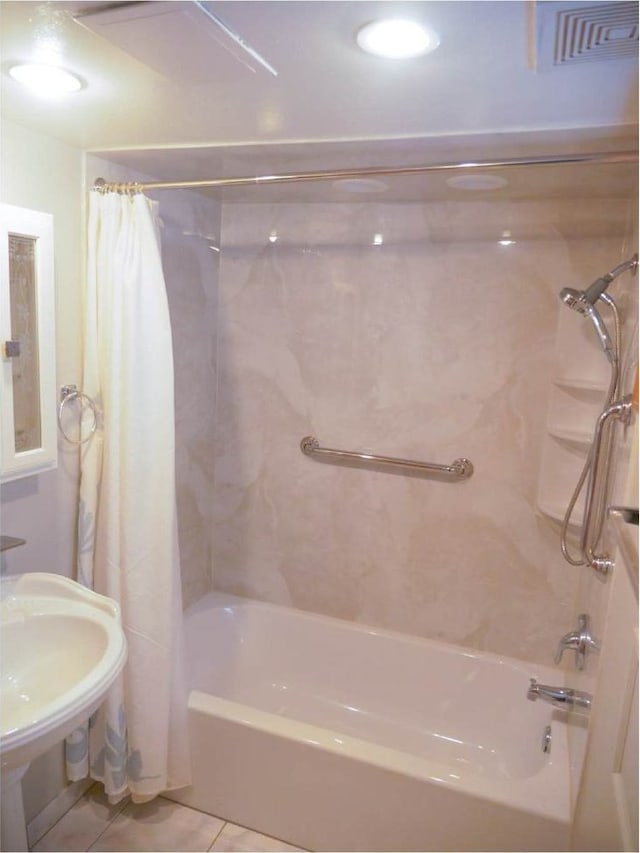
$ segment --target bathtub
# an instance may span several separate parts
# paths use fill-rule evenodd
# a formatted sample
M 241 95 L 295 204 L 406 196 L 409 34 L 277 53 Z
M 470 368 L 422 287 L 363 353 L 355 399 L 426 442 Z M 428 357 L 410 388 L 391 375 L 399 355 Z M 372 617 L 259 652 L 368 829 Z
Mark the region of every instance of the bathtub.
M 566 726 L 562 714 L 544 703 L 527 701 L 526 694 L 531 675 L 546 683 L 560 683 L 560 671 L 418 638 L 213 592 L 187 611 L 186 630 L 193 785 L 170 794 L 176 801 L 311 850 L 527 851 L 568 850 L 570 797 Z M 543 733 L 551 725 L 551 753 L 542 752 Z

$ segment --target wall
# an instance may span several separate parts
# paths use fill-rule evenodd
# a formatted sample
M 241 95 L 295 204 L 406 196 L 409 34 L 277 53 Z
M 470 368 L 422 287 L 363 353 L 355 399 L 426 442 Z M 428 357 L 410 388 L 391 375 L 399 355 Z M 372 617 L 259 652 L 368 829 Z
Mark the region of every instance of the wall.
M 184 599 L 188 604 L 210 588 L 212 552 L 215 586 L 232 592 L 548 663 L 560 636 L 575 624 L 577 571 L 559 556 L 557 527 L 536 512 L 535 503 L 549 389 L 554 373 L 554 345 L 561 284 L 580 286 L 622 258 L 620 239 L 593 232 L 583 240 L 578 226 L 569 234 L 566 222 L 578 222 L 585 203 L 515 204 L 224 205 L 220 295 L 218 273 L 219 204 L 193 193 L 158 193 L 163 224 L 163 255 L 174 334 L 178 497 Z M 52 212 L 55 216 L 58 349 L 58 383 L 81 382 L 79 329 L 83 220 L 81 152 L 3 120 L 1 200 Z M 2 530 L 29 542 L 3 559 L 4 572 L 42 568 L 73 575 L 78 451 L 62 445 L 59 470 L 2 488 Z M 312 433 L 327 445 L 446 462 L 467 454 L 477 467 L 472 481 L 454 485 L 316 464 L 299 453 L 299 440 Z M 34 816 L 64 785 L 60 750 L 34 763 L 24 783 L 27 818 Z M 536 235 L 507 248 L 485 238 L 491 225 L 536 223 Z M 90 177 L 133 179 L 133 175 L 91 158 Z M 599 201 L 597 216 L 614 221 L 620 203 Z M 371 246 L 373 233 L 384 234 L 383 246 Z
M 217 350 L 218 250 L 220 242 L 220 205 L 195 193 L 182 191 L 158 193 L 163 224 L 162 239 L 162 256 L 168 295 L 174 345 L 176 431 L 176 481 L 183 602 L 185 608 L 212 588 L 212 553 L 215 413 L 217 388 Z
M 557 525 L 536 512 L 537 481 L 548 397 L 553 377 L 555 336 L 561 284 L 580 284 L 620 251 L 620 238 L 598 239 L 617 204 L 600 199 L 596 212 L 582 201 L 400 204 L 228 204 L 223 209 L 219 336 L 219 381 L 216 456 L 214 585 L 221 590 L 549 664 L 559 639 L 574 623 L 577 574 L 560 556 Z M 447 463 L 464 454 L 475 463 L 475 475 L 466 483 L 451 484 L 319 464 L 301 455 L 299 441 L 310 433 L 326 446 Z M 506 223 L 523 235 L 514 246 L 501 246 L 496 239 Z M 375 233 L 383 234 L 383 245 L 371 245 Z
M 83 230 L 82 197 L 83 160 L 82 151 L 3 119 L 1 126 L 0 162 L 0 199 L 4 202 L 53 214 L 56 298 L 56 334 L 57 384 L 81 383 L 80 348 L 80 298 Z M 49 571 L 73 577 L 75 564 L 75 535 L 78 477 L 78 451 L 60 438 L 58 466 L 56 470 L 3 485 L 1 491 L 2 533 L 26 539 L 27 544 L 4 554 L 2 560 L 2 572 Z M 33 763 L 23 783 L 27 820 L 38 812 L 65 785 L 60 747 Z
M 81 385 L 80 346 L 80 296 L 83 228 L 81 191 L 83 169 L 82 152 L 52 138 L 38 134 L 3 119 L 1 127 L 1 157 L 0 198 L 4 202 L 53 214 L 56 294 L 56 334 L 57 384 L 74 383 Z M 2 528 L 5 533 L 27 539 L 26 545 L 5 555 L 5 570 L 16 572 L 40 570 L 52 571 L 71 576 L 74 570 L 75 558 L 74 534 L 78 472 L 78 451 L 59 437 L 58 470 L 2 485 Z

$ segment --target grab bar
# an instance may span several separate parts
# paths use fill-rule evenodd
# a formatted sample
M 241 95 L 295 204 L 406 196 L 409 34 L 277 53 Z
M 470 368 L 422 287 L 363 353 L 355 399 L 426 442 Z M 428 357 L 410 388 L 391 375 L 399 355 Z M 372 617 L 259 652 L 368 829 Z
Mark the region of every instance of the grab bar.
M 604 512 L 602 505 L 606 496 L 598 493 L 600 482 L 599 472 L 604 430 L 611 417 L 622 422 L 626 426 L 633 422 L 634 408 L 632 395 L 628 395 L 613 403 L 601 413 L 596 424 L 592 446 L 593 460 L 587 490 L 581 546 L 588 565 L 598 572 L 606 575 L 614 565 L 608 554 L 595 555 L 595 550 L 598 546 L 598 541 L 593 532 L 593 527 L 598 525 L 599 521 L 598 514 Z
M 468 478 L 472 476 L 474 470 L 472 462 L 465 458 L 455 459 L 451 465 L 441 465 L 392 457 L 374 455 L 320 447 L 318 440 L 312 436 L 307 436 L 300 442 L 300 449 L 306 456 L 323 458 L 329 461 L 342 462 L 346 464 L 353 462 L 398 469 L 403 473 L 419 475 L 427 477 L 434 474 L 446 475 L 459 480 Z

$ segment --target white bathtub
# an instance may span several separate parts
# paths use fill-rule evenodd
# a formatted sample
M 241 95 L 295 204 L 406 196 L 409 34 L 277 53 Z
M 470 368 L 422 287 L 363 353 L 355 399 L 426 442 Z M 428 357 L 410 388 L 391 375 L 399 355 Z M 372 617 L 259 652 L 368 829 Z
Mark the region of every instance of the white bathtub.
M 194 785 L 171 794 L 177 801 L 312 850 L 539 851 L 568 849 L 569 785 L 566 727 L 561 714 L 545 704 L 526 700 L 529 677 L 560 684 L 560 671 L 338 620 L 216 593 L 207 596 L 187 611 L 186 628 L 190 685 L 189 710 Z M 552 752 L 544 755 L 541 746 L 545 726 L 552 726 Z

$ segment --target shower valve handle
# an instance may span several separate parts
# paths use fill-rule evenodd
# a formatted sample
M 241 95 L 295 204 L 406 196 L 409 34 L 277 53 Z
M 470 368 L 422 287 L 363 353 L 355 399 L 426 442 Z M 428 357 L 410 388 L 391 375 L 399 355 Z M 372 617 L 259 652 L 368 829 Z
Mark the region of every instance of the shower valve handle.
M 575 651 L 575 665 L 578 670 L 583 670 L 585 665 L 586 657 L 589 651 L 598 651 L 600 647 L 599 643 L 592 637 L 589 631 L 589 618 L 588 614 L 580 614 L 578 626 L 577 630 L 566 634 L 560 640 L 554 660 L 556 664 L 560 664 L 563 654 L 566 649 L 570 649 Z

